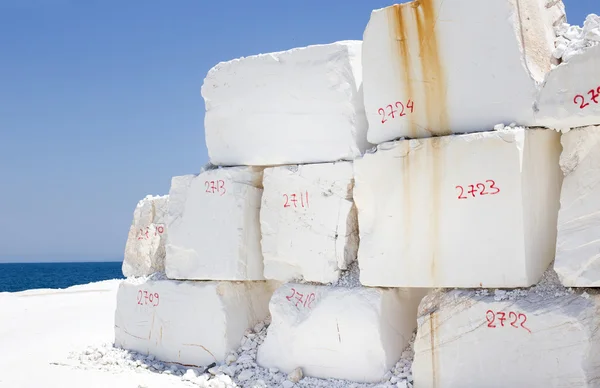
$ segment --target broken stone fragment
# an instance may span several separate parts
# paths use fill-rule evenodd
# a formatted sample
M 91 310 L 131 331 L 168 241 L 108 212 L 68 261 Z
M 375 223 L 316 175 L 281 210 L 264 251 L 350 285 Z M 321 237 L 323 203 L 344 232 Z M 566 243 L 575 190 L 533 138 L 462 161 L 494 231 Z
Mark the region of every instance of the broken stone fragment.
M 149 280 L 141 284 L 126 280 L 121 283 L 117 296 L 117 307 L 115 317 L 115 345 L 130 350 L 146 355 L 150 354 L 162 361 L 187 365 L 204 366 L 225 361 L 227 355 L 237 348 L 246 329 L 252 327 L 268 315 L 268 303 L 274 289 L 270 282 L 198 282 L 166 280 L 155 281 Z
M 534 124 L 533 107 L 537 94 L 537 84 L 542 82 L 550 67 L 555 38 L 554 27 L 566 20 L 563 1 L 553 1 L 549 7 L 542 0 L 418 0 L 374 10 L 364 33 L 362 57 L 364 100 L 369 127 L 367 137 L 370 143 L 378 144 L 401 137 L 416 138 L 488 130 L 496 124 L 515 122 L 520 125 Z
M 258 349 L 257 363 L 264 368 L 276 368 L 285 373 L 290 373 L 300 367 L 305 376 L 342 379 L 360 382 L 378 382 L 395 365 L 409 341 L 416 324 L 417 305 L 427 290 L 417 289 L 386 289 L 357 287 L 351 288 L 297 284 L 289 283 L 278 288 L 270 302 L 271 321 L 265 341 Z
M 282 281 L 301 280 L 324 283 L 336 282 L 339 278 L 341 270 L 345 270 L 351 262 L 355 261 L 358 248 L 358 230 L 356 210 L 352 199 L 353 169 L 351 162 L 340 162 L 268 168 L 264 172 L 262 204 L 260 212 L 260 219 L 262 239 L 261 244 L 264 261 L 265 278 Z
M 168 196 L 147 196 L 139 202 L 134 212 L 133 221 L 130 228 L 126 245 L 122 267 L 122 271 L 125 277 L 134 277 L 147 276 L 157 272 L 165 272 L 165 244 L 167 236 L 166 222 L 168 205 Z
M 554 268 L 565 286 L 582 287 L 600 287 L 600 259 L 598 255 L 600 244 L 598 238 L 600 231 L 600 175 L 596 172 L 600 171 L 600 126 L 590 126 L 571 130 L 562 136 L 561 141 L 563 148 L 560 164 L 565 175 L 562 186 L 560 202 L 561 206 L 558 217 L 558 230 L 556 250 L 556 257 Z
M 358 257 L 361 284 L 374 287 L 456 287 L 467 288 L 490 287 L 525 287 L 536 283 L 555 256 L 556 224 L 562 175 L 558 163 L 560 152 L 560 134 L 553 130 L 509 128 L 504 130 L 422 139 L 396 141 L 379 145 L 376 152 L 367 154 L 354 162 L 355 179 L 354 198 L 358 211 L 360 238 Z
M 600 363 L 600 337 L 597 330 L 600 324 L 600 295 L 593 295 L 587 299 L 575 293 L 557 297 L 529 292 L 518 298 L 498 301 L 492 296 L 478 295 L 475 291 L 455 290 L 447 292 L 440 291 L 426 297 L 419 307 L 418 331 L 415 343 L 415 356 L 412 368 L 415 387 L 459 388 L 466 387 L 554 387 L 566 384 L 571 387 L 596 387 L 595 383 L 600 377 L 600 372 L 596 366 Z
M 269 166 L 273 165 L 330 162 L 341 160 L 352 160 L 370 146 L 366 140 L 367 122 L 365 117 L 362 93 L 361 41 L 341 41 L 328 44 L 314 45 L 278 52 L 250 56 L 219 63 L 208 72 L 202 87 L 202 95 L 205 101 L 206 110 L 204 126 L 209 157 L 213 164 L 226 166 L 239 165 Z
M 166 275 L 172 279 L 209 280 L 263 280 L 263 260 L 260 245 L 260 229 L 259 214 L 262 191 L 262 168 L 252 167 L 234 167 L 208 170 L 198 175 L 189 175 L 172 178 L 168 219 L 169 238 L 166 247 Z
M 539 94 L 537 104 L 536 121 L 537 125 L 561 130 L 565 132 L 572 128 L 600 124 L 600 70 L 600 44 L 586 49 L 574 56 L 567 62 L 556 67 L 548 74 Z

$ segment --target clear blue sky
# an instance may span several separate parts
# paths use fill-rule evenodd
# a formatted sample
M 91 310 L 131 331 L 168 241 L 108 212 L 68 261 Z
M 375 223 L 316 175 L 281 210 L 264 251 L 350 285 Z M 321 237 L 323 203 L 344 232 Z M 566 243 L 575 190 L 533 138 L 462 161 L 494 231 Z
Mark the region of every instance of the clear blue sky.
M 347 39 L 360 39 L 372 9 L 390 5 L 393 1 L 369 0 L 309 0 L 299 1 L 265 0 L 220 2 L 204 0 L 0 0 L 0 261 L 121 260 L 135 204 L 147 194 L 167 194 L 172 176 L 195 173 L 207 160 L 203 126 L 204 105 L 200 93 L 203 78 L 209 69 L 218 62 L 243 56 Z M 598 0 L 566 0 L 570 23 L 581 24 L 586 14 L 600 11 Z

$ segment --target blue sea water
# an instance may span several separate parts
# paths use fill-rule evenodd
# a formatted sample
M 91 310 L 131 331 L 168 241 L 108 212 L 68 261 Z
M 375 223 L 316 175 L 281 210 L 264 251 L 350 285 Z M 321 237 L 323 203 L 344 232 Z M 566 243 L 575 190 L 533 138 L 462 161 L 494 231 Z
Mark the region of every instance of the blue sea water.
M 122 262 L 79 262 L 77 263 L 0 263 L 0 292 L 16 292 L 30 289 L 45 288 L 65 288 L 75 285 L 111 279 L 123 278 L 121 270 Z

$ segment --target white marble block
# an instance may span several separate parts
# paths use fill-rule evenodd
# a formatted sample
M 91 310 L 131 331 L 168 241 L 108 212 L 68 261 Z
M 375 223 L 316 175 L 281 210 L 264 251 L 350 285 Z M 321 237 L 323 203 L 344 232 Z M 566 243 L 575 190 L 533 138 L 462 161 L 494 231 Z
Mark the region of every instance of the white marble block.
M 205 282 L 162 280 L 156 281 L 150 280 L 140 283 L 126 280 L 120 285 L 117 296 L 117 308 L 115 316 L 115 346 L 149 355 L 154 355 L 158 360 L 188 365 L 205 366 L 215 362 L 222 362 L 230 351 L 237 349 L 246 329 L 265 319 L 268 315 L 268 303 L 273 291 L 273 285 L 269 282 Z
M 130 228 L 126 245 L 122 267 L 122 271 L 125 277 L 134 277 L 151 275 L 152 273 L 165 271 L 165 243 L 167 235 L 166 224 L 166 218 L 168 206 L 168 196 L 147 196 L 139 202 L 134 212 L 133 221 Z
M 554 257 L 559 196 L 562 176 L 558 163 L 560 152 L 559 133 L 551 130 L 514 128 L 506 130 L 383 143 L 373 152 L 354 162 L 355 178 L 354 199 L 358 210 L 360 241 L 358 257 L 361 284 L 369 286 L 394 287 L 523 287 L 536 283 Z
M 425 290 L 411 289 L 348 288 L 297 284 L 285 284 L 275 291 L 270 303 L 272 321 L 265 341 L 258 349 L 257 362 L 264 367 L 275 367 L 287 374 L 299 366 L 306 376 L 343 379 L 360 382 L 375 382 L 383 378 L 386 372 L 398 361 L 416 326 L 416 316 L 418 303 L 425 294 Z
M 303 279 L 307 281 L 325 283 L 333 282 L 339 279 L 341 270 L 347 269 L 348 264 L 355 260 L 358 248 L 358 230 L 356 210 L 352 199 L 353 169 L 351 162 L 340 162 L 294 166 L 284 166 L 265 169 L 263 182 L 264 188 L 260 217 L 262 239 L 261 243 L 264 260 L 264 272 L 267 279 L 286 281 Z
M 537 84 L 542 82 L 546 73 L 550 70 L 555 34 L 552 27 L 565 19 L 564 6 L 561 0 L 554 1 L 548 6 L 541 0 L 418 0 L 374 10 L 364 33 L 362 57 L 365 110 L 369 124 L 368 141 L 376 144 L 402 137 L 415 138 L 489 130 L 497 123 L 527 125 L 534 124 L 533 107 L 537 94 Z
M 246 167 L 235 167 L 207 170 L 198 175 L 190 175 L 172 178 L 168 223 L 169 237 L 166 247 L 166 275 L 172 279 L 215 280 L 263 280 L 263 261 L 260 244 L 260 229 L 259 214 L 262 191 L 262 168 Z
M 600 126 L 591 126 L 583 128 L 574 129 L 563 135 L 561 139 L 563 150 L 560 160 L 560 164 L 565 176 L 562 187 L 558 220 L 558 233 L 554 268 L 565 286 L 584 287 L 600 287 L 600 173 Z
M 206 108 L 205 121 L 206 142 L 211 163 L 217 165 L 252 165 L 261 166 L 289 164 L 329 162 L 354 159 L 370 146 L 366 141 L 367 123 L 364 111 L 362 90 L 361 41 L 343 41 L 329 44 L 315 45 L 278 52 L 251 56 L 220 63 L 209 71 L 202 88 Z
M 549 73 L 542 87 L 537 104 L 536 124 L 566 131 L 571 128 L 600 124 L 600 44 L 572 57 L 569 61 L 558 66 Z
M 414 347 L 415 356 L 412 368 L 415 388 L 450 388 L 479 387 L 494 388 L 517 387 L 597 387 L 600 376 L 600 337 L 598 333 L 600 322 L 599 295 L 591 295 L 586 298 L 576 294 L 549 298 L 530 292 L 527 296 L 514 300 L 499 301 L 493 296 L 478 296 L 472 291 L 437 292 L 426 297 L 420 305 L 418 332 Z

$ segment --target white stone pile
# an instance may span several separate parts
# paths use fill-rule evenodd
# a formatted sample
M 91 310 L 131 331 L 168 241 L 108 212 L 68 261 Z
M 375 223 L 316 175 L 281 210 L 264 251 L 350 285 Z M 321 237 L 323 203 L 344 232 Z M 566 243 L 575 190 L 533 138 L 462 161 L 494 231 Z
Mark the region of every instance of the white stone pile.
M 122 356 L 139 367 L 150 354 L 157 372 L 177 374 L 201 386 L 284 387 L 410 387 L 594 386 L 600 378 L 598 293 L 564 288 L 600 286 L 599 240 L 600 138 L 600 17 L 590 14 L 582 28 L 566 24 L 565 8 L 561 0 L 417 0 L 373 11 L 362 41 L 345 41 L 253 56 L 220 63 L 210 70 L 201 89 L 206 105 L 205 129 L 210 165 L 198 174 L 173 177 L 168 197 L 146 197 L 135 210 L 123 270 L 128 279 L 120 286 L 115 321 L 116 345 L 143 355 Z M 416 328 L 414 382 L 408 356 Z M 164 364 L 194 366 L 188 372 Z
M 134 212 L 133 221 L 129 231 L 122 268 L 123 274 L 127 277 L 132 277 L 148 275 L 157 272 L 164 272 L 165 264 L 165 243 L 167 235 L 166 228 L 166 218 L 168 206 L 168 196 L 151 196 L 147 196 L 138 203 Z
M 573 128 L 600 124 L 600 121 L 600 57 L 600 17 L 592 13 L 587 17 L 583 28 L 562 24 L 556 27 L 558 35 L 554 57 L 561 58 L 562 63 L 551 70 L 544 82 L 539 93 L 535 106 L 536 124 L 566 132 Z
M 268 317 L 268 303 L 276 285 L 263 280 L 258 217 L 263 169 L 234 168 L 202 171 L 198 176 L 174 177 L 168 197 L 144 199 L 136 209 L 127 245 L 124 274 L 130 277 L 119 286 L 115 319 L 115 345 L 147 355 L 152 355 L 161 361 L 187 365 L 205 365 L 223 361 L 229 352 L 236 349 L 246 330 Z M 168 241 L 156 240 L 168 234 Z M 165 203 L 169 200 L 167 209 L 159 205 Z M 137 268 L 133 274 L 128 268 Z M 167 224 L 155 225 L 159 221 Z M 149 223 L 148 229 L 142 227 Z
M 206 104 L 205 130 L 211 164 L 266 166 L 262 172 L 262 199 L 252 198 L 252 210 L 261 226 L 250 232 L 255 220 L 239 226 L 239 236 L 254 239 L 260 249 L 261 273 L 267 279 L 285 283 L 275 292 L 270 302 L 271 324 L 265 341 L 258 350 L 257 361 L 264 368 L 275 368 L 287 374 L 299 369 L 307 376 L 369 382 L 380 381 L 399 359 L 416 326 L 417 305 L 424 294 L 422 290 L 376 289 L 344 286 L 341 279 L 348 279 L 357 273 L 349 270 L 355 263 L 359 244 L 357 214 L 353 198 L 354 176 L 352 159 L 361 155 L 369 145 L 366 139 L 367 126 L 362 94 L 361 42 L 347 41 L 243 58 L 218 65 L 209 72 L 202 89 Z M 225 239 L 223 230 L 211 232 L 209 239 L 187 236 L 196 246 L 175 243 L 175 233 L 172 228 L 168 246 L 167 275 L 172 277 L 171 255 L 181 256 L 178 266 L 181 274 L 192 271 L 192 267 L 224 270 L 229 264 L 225 261 L 196 264 L 198 252 L 212 242 Z M 171 227 L 177 226 L 182 232 L 192 230 L 191 224 L 184 225 L 187 217 L 201 227 L 203 215 L 224 213 L 219 194 L 213 203 L 205 209 L 176 205 L 182 209 Z M 250 245 L 232 240 L 231 249 L 241 253 Z M 226 167 L 214 170 L 217 175 L 229 170 L 258 167 Z M 237 211 L 251 202 L 238 196 Z M 189 195 L 195 202 L 200 195 Z M 172 205 L 176 193 L 171 189 Z M 189 182 L 177 186 L 190 186 Z M 223 223 L 229 227 L 231 220 Z
M 556 59 L 560 59 L 564 62 L 568 62 L 573 57 L 584 52 L 588 48 L 600 43 L 600 17 L 595 14 L 591 14 L 586 17 L 583 27 L 562 23 L 555 27 L 555 31 L 557 36 L 556 45 L 553 55 Z

